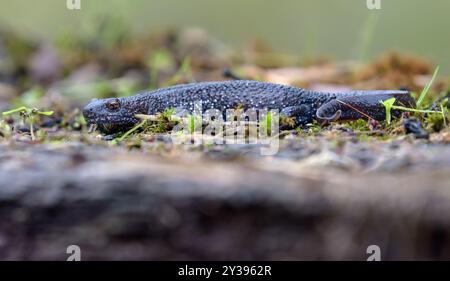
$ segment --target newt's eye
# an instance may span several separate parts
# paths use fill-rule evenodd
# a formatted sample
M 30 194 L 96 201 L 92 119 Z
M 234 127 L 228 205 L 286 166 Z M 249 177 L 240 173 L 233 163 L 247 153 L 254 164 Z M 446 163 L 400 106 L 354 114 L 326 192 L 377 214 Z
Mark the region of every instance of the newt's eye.
M 111 101 L 108 101 L 106 104 L 107 109 L 114 111 L 119 109 L 120 107 L 120 103 L 119 99 L 115 99 Z

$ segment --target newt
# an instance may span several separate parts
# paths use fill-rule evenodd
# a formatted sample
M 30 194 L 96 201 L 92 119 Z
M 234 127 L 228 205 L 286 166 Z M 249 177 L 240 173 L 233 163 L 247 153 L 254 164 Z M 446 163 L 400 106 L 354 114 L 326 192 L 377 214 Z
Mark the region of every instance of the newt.
M 239 107 L 246 109 L 256 109 L 279 110 L 282 115 L 294 118 L 296 125 L 300 126 L 310 123 L 314 120 L 322 121 L 349 120 L 355 120 L 361 118 L 370 118 L 381 121 L 385 119 L 385 107 L 379 102 L 393 97 L 397 99 L 395 104 L 410 107 L 415 107 L 415 101 L 407 90 L 359 90 L 331 93 L 313 91 L 296 87 L 265 82 L 242 80 L 232 80 L 219 82 L 202 82 L 178 85 L 151 91 L 145 91 L 129 97 L 98 99 L 94 99 L 84 107 L 83 114 L 88 124 L 97 126 L 100 131 L 105 134 L 112 134 L 128 130 L 140 121 L 135 114 L 147 114 L 152 115 L 163 111 L 169 108 L 181 108 L 193 112 L 195 102 L 201 101 L 202 110 L 216 109 L 222 112 Z M 393 111 L 393 116 L 398 116 L 401 112 Z

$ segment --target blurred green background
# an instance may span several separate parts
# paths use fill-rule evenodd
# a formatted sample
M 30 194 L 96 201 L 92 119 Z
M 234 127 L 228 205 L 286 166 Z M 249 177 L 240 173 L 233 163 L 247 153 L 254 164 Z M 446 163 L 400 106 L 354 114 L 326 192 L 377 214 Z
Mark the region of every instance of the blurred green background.
M 450 73 L 450 30 L 450 0 L 381 0 L 382 10 L 369 10 L 366 6 L 366 0 L 231 0 L 224 1 L 206 0 L 134 0 L 130 1 L 118 0 L 81 0 L 82 10 L 67 10 L 65 0 L 42 0 L 38 1 L 20 0 L 0 0 L 0 27 L 13 29 L 40 39 L 50 39 L 64 31 L 86 32 L 92 27 L 94 18 L 100 15 L 111 15 L 120 19 L 136 33 L 147 33 L 167 28 L 201 27 L 205 29 L 214 37 L 238 50 L 255 39 L 260 39 L 276 51 L 307 57 L 318 57 L 325 56 L 337 59 L 369 59 L 386 51 L 394 49 L 417 54 L 430 59 L 441 66 L 444 72 Z

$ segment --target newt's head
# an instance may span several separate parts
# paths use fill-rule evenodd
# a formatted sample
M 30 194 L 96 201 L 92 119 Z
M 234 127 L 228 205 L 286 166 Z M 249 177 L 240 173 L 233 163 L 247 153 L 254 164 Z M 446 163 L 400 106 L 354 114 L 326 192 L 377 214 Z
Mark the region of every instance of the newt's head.
M 111 134 L 127 130 L 140 121 L 135 116 L 135 114 L 144 113 L 142 109 L 122 98 L 108 98 L 106 99 L 94 99 L 85 106 L 83 110 L 83 115 L 89 125 L 97 125 L 97 127 L 103 134 Z

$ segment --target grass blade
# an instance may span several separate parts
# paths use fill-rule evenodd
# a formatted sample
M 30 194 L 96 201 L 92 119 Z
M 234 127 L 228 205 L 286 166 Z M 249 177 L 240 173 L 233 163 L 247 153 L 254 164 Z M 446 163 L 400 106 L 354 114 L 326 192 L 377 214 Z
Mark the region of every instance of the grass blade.
M 21 107 L 7 111 L 3 112 L 2 115 L 4 116 L 12 114 L 18 112 L 25 111 L 28 109 L 24 106 Z
M 417 103 L 416 102 L 418 108 L 419 108 L 428 92 L 429 92 L 429 90 L 436 77 L 440 67 L 438 65 L 435 70 L 431 79 L 424 88 L 420 95 L 418 100 Z
M 148 120 L 144 120 L 142 121 L 126 132 L 121 136 L 117 138 L 112 141 L 114 143 L 120 142 L 124 140 L 130 135 L 138 129 L 142 127 L 147 121 Z
M 49 116 L 53 115 L 54 111 L 37 111 L 38 114 L 42 115 Z

